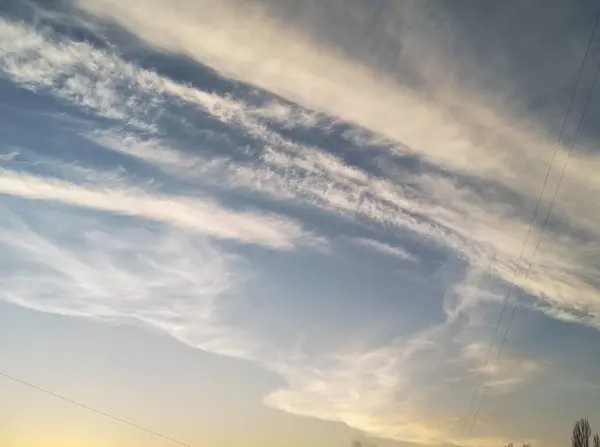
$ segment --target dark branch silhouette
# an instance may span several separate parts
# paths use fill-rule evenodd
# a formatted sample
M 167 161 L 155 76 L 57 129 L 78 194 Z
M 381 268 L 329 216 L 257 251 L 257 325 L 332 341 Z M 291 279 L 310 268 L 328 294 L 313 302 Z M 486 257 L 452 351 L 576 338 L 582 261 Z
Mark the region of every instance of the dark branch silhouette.
M 576 422 L 573 429 L 572 440 L 572 447 L 589 447 L 589 439 L 591 435 L 591 431 L 589 422 L 587 418 L 583 418 Z
M 589 442 L 591 435 L 591 430 L 589 422 L 587 418 L 583 418 L 575 422 L 572 435 L 572 447 L 590 447 Z M 368 445 L 363 441 L 359 440 L 354 440 L 351 447 L 376 447 L 374 444 Z M 597 432 L 593 437 L 593 447 L 600 447 L 600 436 Z M 521 447 L 531 447 L 531 444 L 526 443 Z M 512 442 L 505 447 L 514 447 Z

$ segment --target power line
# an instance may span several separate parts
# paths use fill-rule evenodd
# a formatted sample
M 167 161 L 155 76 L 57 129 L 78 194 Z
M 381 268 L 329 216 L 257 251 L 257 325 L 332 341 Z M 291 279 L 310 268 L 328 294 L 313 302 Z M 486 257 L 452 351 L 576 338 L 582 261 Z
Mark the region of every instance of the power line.
M 538 241 L 534 249 L 531 260 L 526 271 L 523 279 L 523 283 L 527 280 L 536 255 L 543 238 L 544 232 L 548 222 L 559 190 L 572 153 L 585 115 L 600 75 L 600 65 L 599 65 L 585 103 L 581 117 L 576 128 L 575 135 L 571 144 L 556 187 L 547 212 Z M 494 363 L 500 359 L 502 350 L 506 341 L 508 333 L 517 310 L 517 304 L 523 296 L 525 285 L 523 284 L 520 288 L 519 294 L 515 301 L 510 318 L 496 357 Z M 487 389 L 486 385 L 473 420 L 470 432 L 472 431 L 476 420 L 479 414 Z
M 5 373 L 0 372 L 0 377 L 4 378 L 32 389 L 61 400 L 87 410 L 111 419 L 168 441 L 185 447 L 193 447 L 190 445 L 155 431 L 134 423 L 118 417 L 111 414 L 74 400 L 25 381 L 17 378 Z
M 504 299 L 500 314 L 494 331 L 478 381 L 461 430 L 461 438 L 463 435 L 474 403 L 483 379 L 484 375 L 499 329 L 502 320 L 519 271 L 519 267 L 523 258 L 539 209 L 554 162 L 573 106 L 576 95 L 590 52 L 593 41 L 600 19 L 600 10 L 596 17 L 587 45 L 586 49 L 568 105 L 553 152 L 532 216 L 518 261 L 516 264 L 512 279 Z M 568 153 L 557 187 L 555 191 L 537 244 L 534 250 L 526 275 L 528 275 L 536 253 L 540 243 L 559 188 L 561 183 L 582 122 L 598 77 L 598 70 L 590 90 L 571 146 Z M 469 431 L 470 435 L 480 410 L 485 392 L 485 388 Z M 515 312 L 516 306 L 516 301 L 500 349 L 502 349 Z M 517 300 L 521 297 L 524 288 L 521 288 L 521 292 Z M 501 356 L 499 351 L 496 361 Z

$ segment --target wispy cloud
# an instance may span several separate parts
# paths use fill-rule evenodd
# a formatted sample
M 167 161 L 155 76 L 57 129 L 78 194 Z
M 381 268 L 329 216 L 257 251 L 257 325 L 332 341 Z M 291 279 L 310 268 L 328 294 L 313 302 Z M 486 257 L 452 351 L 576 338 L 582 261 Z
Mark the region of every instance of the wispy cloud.
M 376 240 L 364 238 L 358 238 L 351 240 L 356 245 L 368 248 L 377 252 L 400 259 L 405 260 L 412 262 L 418 262 L 418 258 L 413 254 L 401 247 L 395 246 L 390 245 Z
M 446 323 L 423 331 L 406 338 L 399 338 L 374 350 L 343 349 L 334 356 L 316 360 L 302 359 L 302 363 L 280 366 L 278 370 L 288 381 L 288 386 L 269 395 L 265 401 L 269 404 L 297 414 L 344 422 L 377 436 L 424 444 L 453 443 L 459 445 L 489 445 L 505 441 L 492 432 L 468 439 L 458 437 L 465 409 L 435 410 L 436 406 L 453 399 L 464 402 L 463 386 L 457 386 L 456 381 L 472 385 L 479 375 L 484 355 L 483 346 L 475 342 L 483 333 L 467 333 L 455 323 Z M 488 384 L 497 394 L 513 391 L 542 370 L 539 360 L 505 354 L 504 360 L 487 369 Z M 444 366 L 436 370 L 432 365 Z
M 82 186 L 59 180 L 3 170 L 0 180 L 0 193 L 31 199 L 54 201 L 70 205 L 125 215 L 140 217 L 175 225 L 188 229 L 195 230 L 204 235 L 237 241 L 255 243 L 279 249 L 290 249 L 300 240 L 306 238 L 306 242 L 310 242 L 311 236 L 303 231 L 300 225 L 292 221 L 261 213 L 245 212 L 236 212 L 226 209 L 209 199 L 173 196 L 157 194 L 149 194 L 140 189 L 129 187 L 124 188 L 117 183 L 95 186 Z
M 481 342 L 475 342 L 463 346 L 461 355 L 467 361 L 472 362 L 473 366 L 472 371 L 476 373 L 483 373 L 486 378 L 486 386 L 493 389 L 497 392 L 505 392 L 513 389 L 524 381 L 537 375 L 544 369 L 545 365 L 538 360 L 513 356 L 503 357 L 485 364 L 486 359 L 489 347 Z
M 396 149 L 414 154 L 440 167 L 498 183 L 526 197 L 536 197 L 555 143 L 555 134 L 550 135 L 514 109 L 522 105 L 513 100 L 506 106 L 502 90 L 474 93 L 471 85 L 461 86 L 457 61 L 470 55 L 452 53 L 452 59 L 443 56 L 444 43 L 451 45 L 449 37 L 461 34 L 449 22 L 437 23 L 440 29 L 426 28 L 427 7 L 412 3 L 388 10 L 390 15 L 423 24 L 423 29 L 410 26 L 394 28 L 394 37 L 402 36 L 411 49 L 400 53 L 412 63 L 411 67 L 427 79 L 428 92 L 412 89 L 377 71 L 378 66 L 369 67 L 332 49 L 325 51 L 300 28 L 282 28 L 268 10 L 251 3 L 240 5 L 236 2 L 222 2 L 211 12 L 221 18 L 216 23 L 211 14 L 198 14 L 203 8 L 200 4 L 182 2 L 179 8 L 172 8 L 170 3 L 156 0 L 147 11 L 139 11 L 111 0 L 82 0 L 78 4 L 86 10 L 114 20 L 157 47 L 183 53 L 235 76 L 312 108 L 360 125 L 397 143 Z M 564 194 L 580 194 L 577 201 L 559 201 L 555 208 L 578 216 L 578 221 L 591 231 L 598 220 L 592 205 L 598 185 L 590 175 L 598 164 L 597 156 L 574 154 L 563 187 Z M 299 20 L 319 20 L 320 7 L 305 7 Z M 561 72 L 565 82 L 569 81 L 578 61 L 573 60 L 574 69 Z M 273 73 L 267 69 L 269 59 L 276 61 L 280 69 Z M 567 152 L 560 148 L 555 165 L 561 166 Z M 164 12 L 164 20 L 157 24 L 153 17 L 155 11 Z M 445 83 L 439 77 L 439 73 L 456 77 Z M 382 45 L 400 45 L 387 36 Z M 557 179 L 553 174 L 548 192 L 552 191 Z M 252 46 L 247 45 L 247 32 L 252 34 Z M 239 8 L 246 9 L 246 13 L 240 13 Z M 438 56 L 424 58 L 423 54 Z
M 15 272 L 2 281 L 9 300 L 28 307 L 107 320 L 136 320 L 158 327 L 192 346 L 256 361 L 281 375 L 288 384 L 267 397 L 266 403 L 293 413 L 342 422 L 375 435 L 417 443 L 463 442 L 455 437 L 463 408 L 436 413 L 433 395 L 458 400 L 452 387 L 441 389 L 450 377 L 465 382 L 481 373 L 485 350 L 478 342 L 494 323 L 491 317 L 475 329 L 469 321 L 481 307 L 499 303 L 511 281 L 540 305 L 531 306 L 554 318 L 598 326 L 599 306 L 597 252 L 589 243 L 599 236 L 596 198 L 600 183 L 592 179 L 600 164 L 596 155 L 574 154 L 555 211 L 558 223 L 549 227 L 527 279 L 522 272 L 529 267 L 520 258 L 532 208 L 553 147 L 553 138 L 535 123 L 512 118 L 513 108 L 502 105 L 499 92 L 477 95 L 458 83 L 436 84 L 446 58 L 419 61 L 418 70 L 431 85 L 432 93 L 413 89 L 335 49 L 326 50 L 296 27 L 282 27 L 267 11 L 229 2 L 210 4 L 150 0 L 146 9 L 110 0 L 81 0 L 75 4 L 97 16 L 112 19 L 157 48 L 184 53 L 233 77 L 263 88 L 274 99 L 259 105 L 179 82 L 125 60 L 118 53 L 0 18 L 0 73 L 18 86 L 51 96 L 108 121 L 95 129 L 83 129 L 86 138 L 109 151 L 154 165 L 168 177 L 186 181 L 187 192 L 177 195 L 100 173 L 63 179 L 6 169 L 0 172 L 0 194 L 67 205 L 73 210 L 53 215 L 61 234 L 3 215 L 2 243 L 23 265 L 8 265 Z M 239 259 L 214 245 L 213 239 L 250 243 L 282 250 L 322 243 L 298 219 L 258 209 L 240 211 L 206 196 L 205 185 L 218 186 L 219 192 L 247 192 L 273 205 L 282 204 L 344 218 L 346 222 L 401 234 L 433 253 L 449 253 L 447 263 L 460 272 L 446 280 L 447 294 L 439 303 L 448 319 L 432 328 L 369 350 L 341 346 L 319 357 L 269 354 L 268 343 L 216 317 L 219 300 L 238 293 Z M 236 149 L 225 145 L 217 158 L 205 157 L 194 144 L 180 142 L 170 126 L 187 135 L 200 135 L 194 120 L 209 118 L 249 138 L 258 149 L 244 161 L 234 157 Z M 327 149 L 278 132 L 276 127 L 331 132 L 340 120 L 350 128 L 341 136 L 374 159 L 376 168 L 368 170 Z M 483 371 L 496 392 L 509 392 L 543 371 L 543 362 L 509 353 Z M 355 245 L 404 260 L 427 262 L 420 254 L 376 240 L 352 236 Z M 131 219 L 130 231 L 84 218 L 84 209 Z M 417 42 L 422 30 L 407 35 L 412 51 L 434 48 L 430 38 Z M 491 429 L 488 437 L 468 440 L 475 445 L 505 442 Z M 423 165 L 414 170 L 397 160 L 406 155 L 417 156 Z M 524 252 L 528 260 L 539 236 L 539 221 Z M 555 169 L 541 207 L 544 212 L 558 177 Z M 421 13 L 420 7 L 405 7 L 412 19 Z M 558 147 L 557 166 L 567 157 L 564 148 Z M 81 233 L 65 247 L 64 237 Z M 297 104 L 277 100 L 275 93 Z M 12 155 L 1 159 L 9 167 Z
M 389 7 L 382 19 L 389 27 L 398 18 L 393 34 L 373 43 L 394 47 L 400 57 L 392 62 L 401 65 L 411 63 L 409 68 L 425 78 L 429 91 L 421 92 L 398 82 L 376 65 L 369 66 L 333 48 L 325 49 L 300 27 L 282 27 L 275 13 L 256 2 L 223 1 L 207 15 L 203 3 L 180 2 L 177 8 L 162 0 L 155 0 L 147 10 L 142 11 L 112 0 L 80 0 L 77 4 L 84 10 L 115 21 L 156 47 L 186 54 L 201 62 L 305 106 L 360 125 L 395 141 L 406 151 L 413 152 L 437 165 L 487 179 L 493 178 L 524 193 L 535 194 L 545 170 L 548 152 L 554 143 L 554 136 L 545 135 L 520 113 L 519 121 L 511 118 L 511 109 L 501 105 L 506 99 L 502 91 L 474 94 L 470 84 L 463 89 L 458 80 L 463 71 L 456 66 L 470 55 L 453 52 L 451 59 L 444 54 L 444 47 L 453 43 L 449 37 L 457 37 L 461 31 L 452 28 L 452 22 L 436 23 L 437 29 L 426 22 L 430 7 L 413 3 Z M 330 11 L 319 6 L 303 7 L 297 21 L 316 22 Z M 161 11 L 163 21 L 156 23 L 153 14 Z M 503 150 L 494 155 L 490 148 L 501 145 Z M 363 12 L 368 17 L 368 12 L 357 8 L 357 17 Z M 271 60 L 279 69 L 270 71 Z M 565 71 L 562 76 L 570 76 L 573 72 Z M 483 72 L 477 71 L 472 76 L 481 76 Z M 448 81 L 439 78 L 442 72 Z M 246 44 L 252 35 L 252 45 Z M 354 42 L 368 46 L 367 42 Z
M 228 355 L 250 356 L 252 348 L 242 336 L 236 336 L 234 329 L 226 330 L 221 324 L 218 314 L 236 294 L 249 273 L 240 259 L 221 250 L 201 236 L 154 225 L 135 218 L 128 218 L 127 226 L 114 225 L 87 212 L 70 208 L 48 208 L 44 213 L 44 223 L 30 215 L 19 215 L 4 206 L 0 214 L 0 243 L 3 253 L 2 269 L 5 273 L 1 281 L 4 299 L 25 307 L 47 312 L 88 317 L 109 322 L 143 324 L 160 329 L 190 345 Z
M 375 435 L 427 444 L 436 444 L 441 440 L 452 442 L 458 417 L 454 412 L 432 417 L 425 417 L 430 399 L 439 398 L 439 386 L 448 371 L 431 371 L 431 364 L 447 362 L 461 345 L 450 327 L 445 325 L 369 350 L 343 348 L 336 352 L 314 357 L 274 354 L 278 345 L 271 345 L 227 320 L 227 311 L 234 308 L 242 290 L 253 274 L 242 259 L 226 252 L 193 232 L 173 231 L 167 227 L 153 225 L 134 217 L 127 218 L 127 225 L 117 225 L 88 212 L 67 207 L 53 207 L 44 211 L 43 223 L 33 210 L 19 215 L 5 207 L 0 214 L 0 246 L 5 254 L 1 266 L 5 274 L 0 282 L 5 300 L 40 311 L 85 317 L 116 324 L 142 324 L 160 330 L 191 346 L 224 355 L 256 361 L 285 378 L 286 386 L 269 394 L 265 403 L 296 414 L 344 422 Z M 501 367 L 493 370 L 495 383 L 499 386 L 515 385 L 519 372 L 532 372 L 529 361 L 508 357 Z M 475 375 L 468 367 L 478 364 L 480 358 L 473 359 L 474 348 L 465 347 L 465 362 L 455 367 L 456 371 L 467 371 L 466 379 Z M 499 438 L 478 438 L 468 440 L 469 444 L 500 442 Z

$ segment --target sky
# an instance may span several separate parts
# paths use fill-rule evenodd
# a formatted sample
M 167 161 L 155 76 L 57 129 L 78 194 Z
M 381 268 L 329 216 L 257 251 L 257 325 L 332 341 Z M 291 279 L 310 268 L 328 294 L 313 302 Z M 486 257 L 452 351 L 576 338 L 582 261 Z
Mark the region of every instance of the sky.
M 15 378 L 190 445 L 229 447 L 341 447 L 363 438 L 382 447 L 540 445 L 567 445 L 573 421 L 584 416 L 600 431 L 599 399 L 600 285 L 599 131 L 600 97 L 595 87 L 600 59 L 600 30 L 592 34 L 600 9 L 594 1 L 461 2 L 437 1 L 149 0 L 7 0 L 0 3 L 0 375 L 0 444 L 14 447 L 156 447 L 176 444 L 9 379 Z

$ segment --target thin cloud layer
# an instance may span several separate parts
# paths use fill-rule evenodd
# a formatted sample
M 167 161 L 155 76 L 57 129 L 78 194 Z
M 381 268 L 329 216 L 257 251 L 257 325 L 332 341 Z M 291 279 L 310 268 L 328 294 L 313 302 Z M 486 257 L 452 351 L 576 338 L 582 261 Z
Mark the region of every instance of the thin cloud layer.
M 0 241 L 15 263 L 6 262 L 5 299 L 30 308 L 121 323 L 136 321 L 160 329 L 194 347 L 257 362 L 284 378 L 286 385 L 266 396 L 266 404 L 295 414 L 342 422 L 372 435 L 431 445 L 445 443 L 488 445 L 509 441 L 492 426 L 480 427 L 481 436 L 466 441 L 458 437 L 465 409 L 461 405 L 482 371 L 493 396 L 512 394 L 546 371 L 547 361 L 506 350 L 500 359 L 485 366 L 488 340 L 509 284 L 514 283 L 510 306 L 523 288 L 526 307 L 555 319 L 599 327 L 600 309 L 596 241 L 599 217 L 594 201 L 600 187 L 593 174 L 600 166 L 596 153 L 575 153 L 571 158 L 550 223 L 531 267 L 543 217 L 536 220 L 526 245 L 532 211 L 553 150 L 556 137 L 512 100 L 505 104 L 502 89 L 472 91 L 458 81 L 444 82 L 432 74 L 454 64 L 438 48 L 441 31 L 409 28 L 393 31 L 412 46 L 395 71 L 408 61 L 421 79 L 419 88 L 400 82 L 375 63 L 369 67 L 336 46 L 324 49 L 299 26 L 284 26 L 269 8 L 229 1 L 208 7 L 201 2 L 151 0 L 145 9 L 110 0 L 81 0 L 74 3 L 94 19 L 110 20 L 160 50 L 174 51 L 260 89 L 260 105 L 249 95 L 222 94 L 208 86 L 182 81 L 143 67 L 114 50 L 72 40 L 52 29 L 0 19 L 0 74 L 15 86 L 72 108 L 86 118 L 78 134 L 114 167 L 125 161 L 137 166 L 116 176 L 92 163 L 85 152 L 75 156 L 78 173 L 63 155 L 47 155 L 58 176 L 17 167 L 15 150 L 1 157 L 0 193 L 20 205 L 2 213 Z M 438 313 L 435 320 L 421 322 L 422 330 L 356 347 L 353 334 L 343 334 L 349 343 L 314 354 L 311 348 L 296 350 L 279 341 L 277 333 L 259 334 L 229 319 L 244 292 L 240 284 L 253 275 L 269 277 L 258 264 L 250 270 L 241 255 L 215 241 L 243 243 L 288 252 L 306 250 L 317 256 L 332 256 L 325 249 L 341 240 L 416 270 L 443 286 L 445 293 L 432 305 Z M 547 211 L 569 148 L 561 142 L 541 205 L 541 216 Z M 22 211 L 42 201 L 59 206 L 62 211 L 45 211 L 55 224 L 41 225 Z M 422 7 L 409 2 L 394 13 L 424 21 Z M 400 308 L 409 313 L 419 296 L 418 289 L 402 302 Z M 323 223 L 327 218 L 339 225 L 333 231 Z M 32 158 L 39 162 L 42 150 L 36 149 Z M 226 206 L 242 198 L 245 206 Z M 98 34 L 106 22 L 96 22 Z M 126 223 L 111 223 L 119 215 Z M 139 166 L 153 168 L 151 176 Z M 406 160 L 417 157 L 418 167 Z M 98 222 L 85 213 L 99 214 Z
M 224 209 L 211 200 L 186 197 L 176 197 L 156 194 L 152 195 L 136 189 L 127 189 L 116 183 L 96 187 L 82 186 L 50 178 L 46 179 L 35 176 L 3 170 L 0 182 L 0 193 L 17 197 L 58 202 L 75 206 L 132 216 L 137 216 L 194 230 L 208 236 L 242 242 L 252 242 L 274 248 L 284 249 L 293 247 L 295 241 L 307 237 L 310 243 L 310 236 L 302 231 L 301 227 L 292 221 L 287 221 L 278 217 L 249 212 L 235 212 Z
M 556 140 L 555 135 L 546 135 L 531 122 L 517 122 L 511 119 L 511 109 L 503 108 L 498 102 L 504 99 L 500 90 L 482 98 L 455 82 L 442 83 L 437 77 L 427 86 L 434 92 L 420 92 L 406 87 L 378 71 L 378 66 L 366 66 L 331 49 L 325 50 L 301 29 L 281 26 L 276 17 L 271 17 L 268 9 L 256 2 L 226 1 L 210 9 L 201 3 L 180 1 L 176 5 L 160 0 L 152 0 L 152 7 L 142 10 L 111 0 L 82 0 L 76 3 L 83 9 L 101 17 L 108 17 L 156 47 L 186 54 L 241 80 L 259 86 L 305 106 L 351 122 L 398 142 L 397 150 L 408 151 L 445 168 L 499 181 L 524 193 L 535 195 L 548 163 L 548 154 Z M 452 31 L 450 22 L 437 29 L 420 22 L 430 11 L 417 3 L 411 2 L 388 11 L 397 18 L 405 16 L 424 28 L 409 27 L 396 29 L 395 40 L 408 39 L 415 48 L 410 52 L 438 56 L 435 61 L 425 58 L 414 60 L 410 68 L 429 76 L 442 72 L 452 77 L 453 72 L 444 70 L 444 64 L 455 66 L 462 54 L 453 54 L 454 62 L 444 57 L 442 41 L 448 37 L 442 31 Z M 308 21 L 321 14 L 319 6 L 306 7 L 304 19 Z M 152 16 L 158 10 L 164 19 L 158 23 Z M 489 151 L 495 146 L 502 146 L 502 152 Z M 573 61 L 574 66 L 568 75 L 576 71 L 578 61 Z M 269 65 L 276 65 L 279 69 L 269 71 Z M 583 179 L 586 188 L 591 186 Z M 248 36 L 252 36 L 250 47 Z
M 375 251 L 403 260 L 408 260 L 412 262 L 418 262 L 418 258 L 401 247 L 393 246 L 371 239 L 359 238 L 351 241 L 356 245 L 369 248 Z
M 235 295 L 248 273 L 239 259 L 221 250 L 197 234 L 175 231 L 134 218 L 127 218 L 127 226 L 112 225 L 88 212 L 63 207 L 58 209 L 48 209 L 44 214 L 45 224 L 30 216 L 20 217 L 8 208 L 3 208 L 0 221 L 2 228 L 0 242 L 6 255 L 1 266 L 6 273 L 2 280 L 3 298 L 16 304 L 42 311 L 93 318 L 108 322 L 142 324 L 161 329 L 184 342 L 203 349 L 220 352 L 226 355 L 251 356 L 251 348 L 240 334 L 236 337 L 233 330 L 225 331 L 218 321 L 219 311 L 226 306 L 227 299 Z

